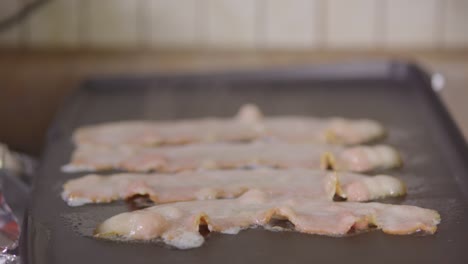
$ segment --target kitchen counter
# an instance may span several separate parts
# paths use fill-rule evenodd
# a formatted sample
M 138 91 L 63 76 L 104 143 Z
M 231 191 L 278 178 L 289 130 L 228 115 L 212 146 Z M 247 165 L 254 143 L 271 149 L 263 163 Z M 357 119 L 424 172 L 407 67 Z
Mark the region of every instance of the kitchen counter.
M 437 52 L 433 51 L 419 52 L 316 52 L 312 53 L 296 52 L 275 52 L 263 53 L 241 52 L 169 52 L 144 51 L 138 52 L 100 51 L 38 51 L 16 50 L 0 50 L 0 121 L 2 125 L 0 131 L 0 142 L 4 142 L 15 149 L 36 155 L 40 153 L 45 133 L 54 115 L 64 98 L 78 86 L 79 82 L 88 76 L 105 74 L 128 73 L 141 74 L 157 72 L 206 71 L 236 69 L 261 69 L 286 66 L 374 59 L 390 59 L 409 60 L 418 63 L 431 72 L 441 73 L 446 79 L 445 87 L 440 93 L 449 110 L 466 137 L 468 136 L 468 51 Z

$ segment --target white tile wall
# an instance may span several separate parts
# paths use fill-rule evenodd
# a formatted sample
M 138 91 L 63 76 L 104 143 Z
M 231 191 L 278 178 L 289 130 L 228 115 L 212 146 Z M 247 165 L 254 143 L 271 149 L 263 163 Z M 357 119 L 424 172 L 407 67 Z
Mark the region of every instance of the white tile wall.
M 375 27 L 376 15 L 376 2 L 379 0 L 328 0 L 326 10 L 327 41 L 326 39 L 327 46 L 334 48 L 368 48 L 373 47 L 376 43 Z
M 82 26 L 84 30 L 83 35 L 83 41 L 86 46 L 105 47 L 138 47 L 138 27 L 137 22 L 140 21 L 137 16 L 137 5 L 143 1 L 141 0 L 81 0 L 84 7 L 82 8 L 83 12 L 81 19 Z
M 11 47 L 17 46 L 21 44 L 20 41 L 20 33 L 18 28 L 13 28 L 15 29 L 10 29 L 4 32 L 1 32 L 0 35 L 0 46 Z
M 412 48 L 416 47 L 429 48 L 437 46 L 437 15 L 441 15 L 441 10 L 437 10 L 438 4 L 438 0 L 387 0 L 386 31 L 385 41 L 389 47 L 404 48 Z
M 269 0 L 265 2 L 265 27 L 264 40 L 262 40 L 262 46 L 269 48 L 285 48 L 289 49 L 300 48 L 302 49 L 307 48 L 309 49 L 317 45 L 318 41 L 318 22 L 317 18 L 318 10 L 317 0 L 291 0 L 287 1 L 281 0 Z
M 468 0 L 447 0 L 446 12 L 444 16 L 445 23 L 443 38 L 443 42 L 446 47 L 453 47 L 457 48 L 464 47 L 468 47 Z
M 29 41 L 28 45 L 33 46 L 47 46 L 72 47 L 78 45 L 78 22 L 79 0 L 55 0 L 48 3 L 27 19 L 29 30 Z
M 151 46 L 168 48 L 175 47 L 185 47 L 189 48 L 200 43 L 199 36 L 200 36 L 199 27 L 197 19 L 197 0 L 185 0 L 181 1 L 165 0 L 147 0 L 147 5 L 148 25 L 146 25 L 149 41 Z
M 324 49 L 409 48 L 468 48 L 468 0 L 178 0 L 54 0 L 45 5 L 26 20 L 15 27 L 0 33 L 0 45 L 19 46 L 114 48 L 130 48 L 137 49 L 141 47 L 204 49 Z M 0 0 L 0 20 L 13 12 L 19 4 L 29 0 Z
M 203 35 L 205 38 L 204 43 L 209 47 L 217 47 L 230 49 L 233 48 L 254 48 L 256 39 L 256 28 L 258 27 L 256 23 L 256 0 L 200 0 L 201 8 L 202 12 L 201 17 L 205 32 Z
M 9 46 L 14 46 L 19 44 L 20 27 L 14 27 L 2 32 L 0 32 L 0 45 Z M 8 17 L 9 17 L 19 8 L 19 4 L 18 0 L 3 0 L 0 4 L 0 21 L 2 21 Z

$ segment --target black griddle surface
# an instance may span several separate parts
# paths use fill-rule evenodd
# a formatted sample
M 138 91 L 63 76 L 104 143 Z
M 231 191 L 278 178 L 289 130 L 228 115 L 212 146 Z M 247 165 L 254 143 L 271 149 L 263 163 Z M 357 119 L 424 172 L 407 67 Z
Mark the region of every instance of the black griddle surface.
M 177 76 L 103 77 L 85 82 L 76 94 L 70 98 L 58 115 L 49 133 L 40 171 L 35 181 L 32 201 L 23 233 L 21 248 L 24 263 L 70 264 L 81 263 L 225 263 L 418 263 L 468 263 L 468 176 L 466 143 L 438 98 L 431 89 L 426 75 L 417 67 L 401 63 L 371 62 L 309 67 L 271 71 L 181 75 Z M 387 172 L 404 180 L 408 187 L 408 196 L 387 201 L 393 203 L 415 205 L 434 209 L 440 212 L 442 219 L 438 232 L 432 236 L 413 235 L 407 236 L 386 235 L 378 231 L 341 238 L 337 238 L 288 232 L 271 232 L 258 229 L 243 231 L 236 235 L 211 234 L 202 247 L 184 251 L 169 249 L 157 243 L 119 243 L 90 238 L 93 229 L 101 220 L 129 209 L 124 202 L 102 205 L 89 205 L 81 207 L 68 207 L 60 198 L 61 186 L 67 180 L 84 174 L 63 174 L 59 168 L 69 161 L 72 150 L 71 133 L 79 126 L 124 119 L 166 120 L 210 116 L 232 117 L 241 105 L 248 102 L 257 103 L 266 115 L 297 115 L 359 117 L 373 118 L 383 123 L 389 129 L 389 135 L 384 142 L 395 146 L 401 151 L 405 164 L 404 169 Z

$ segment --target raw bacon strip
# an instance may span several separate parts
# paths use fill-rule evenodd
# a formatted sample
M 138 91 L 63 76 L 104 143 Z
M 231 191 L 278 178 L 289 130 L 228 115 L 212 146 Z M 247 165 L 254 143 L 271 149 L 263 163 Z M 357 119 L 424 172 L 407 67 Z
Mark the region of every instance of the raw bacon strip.
M 296 167 L 314 169 L 324 168 L 330 166 L 338 170 L 361 172 L 398 167 L 401 163 L 398 153 L 391 147 L 382 145 L 376 146 L 359 146 L 348 148 L 333 146 L 310 144 L 289 144 L 274 142 L 270 143 L 232 144 L 222 143 L 189 145 L 172 147 L 148 148 L 79 146 L 74 153 L 70 164 L 64 166 L 63 170 L 67 172 L 84 171 L 96 171 L 112 169 L 117 169 L 140 172 L 154 171 L 163 172 L 174 172 L 204 168 L 209 169 L 227 169 L 251 166 L 263 166 L 281 168 L 291 168 Z
M 122 145 L 145 146 L 172 145 L 178 145 L 191 143 L 195 143 L 225 141 L 251 141 L 260 137 L 260 134 L 256 126 L 248 123 L 240 122 L 234 119 L 229 119 L 225 120 L 212 118 L 205 118 L 207 119 L 192 120 L 149 122 L 151 121 L 126 121 L 107 123 L 80 128 L 74 133 L 73 138 L 76 145 L 92 145 L 113 146 Z
M 375 121 L 364 119 L 354 120 L 339 118 L 320 119 L 320 118 L 289 116 L 264 118 L 256 105 L 243 105 L 235 118 L 210 118 L 173 121 L 127 121 L 107 123 L 79 128 L 74 134 L 74 142 L 78 145 L 102 145 L 106 146 L 127 145 L 147 146 L 229 141 L 250 141 L 261 138 L 270 137 L 291 143 L 296 142 L 313 142 L 347 144 L 357 144 L 371 141 L 384 135 L 384 128 Z
M 66 182 L 63 187 L 62 198 L 71 206 L 78 206 L 88 203 L 103 203 L 132 197 L 138 195 L 148 195 L 151 200 L 157 203 L 166 203 L 179 201 L 204 200 L 226 198 L 235 198 L 252 189 L 262 190 L 273 195 L 298 195 L 302 197 L 332 201 L 335 194 L 350 201 L 366 201 L 389 196 L 399 196 L 405 194 L 405 187 L 401 181 L 393 177 L 382 175 L 372 177 L 348 173 L 339 174 L 303 169 L 276 170 L 267 169 L 263 170 L 208 171 L 196 172 L 184 172 L 177 174 L 118 174 L 106 176 L 89 175 Z
M 421 231 L 431 234 L 435 232 L 440 221 L 440 216 L 436 211 L 412 206 L 371 203 L 333 202 L 288 196 L 272 198 L 259 191 L 253 190 L 236 199 L 182 202 L 156 206 L 141 210 L 119 214 L 104 221 L 95 231 L 95 236 L 100 238 L 134 240 L 146 240 L 161 239 L 164 243 L 183 249 L 198 247 L 203 244 L 204 238 L 199 232 L 199 225 L 206 225 L 211 232 L 219 232 L 229 234 L 235 234 L 243 229 L 260 226 L 272 228 L 269 224 L 271 219 L 288 219 L 294 226 L 294 230 L 303 233 L 336 236 L 342 236 L 347 234 L 352 230 L 367 230 L 374 226 L 385 233 L 403 235 Z

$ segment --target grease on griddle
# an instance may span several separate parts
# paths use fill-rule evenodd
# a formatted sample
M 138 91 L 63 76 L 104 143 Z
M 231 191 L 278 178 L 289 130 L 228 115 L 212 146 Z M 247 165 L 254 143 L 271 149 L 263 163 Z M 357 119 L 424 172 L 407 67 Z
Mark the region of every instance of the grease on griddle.
M 149 207 L 154 206 L 155 204 L 150 198 L 148 195 L 135 195 L 126 200 L 126 203 L 129 210 L 132 211 L 143 209 Z

